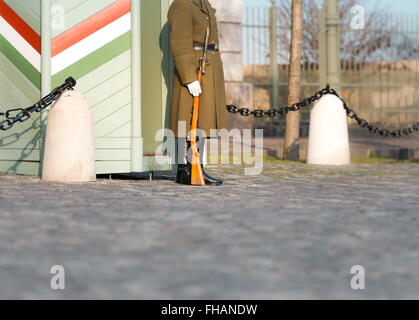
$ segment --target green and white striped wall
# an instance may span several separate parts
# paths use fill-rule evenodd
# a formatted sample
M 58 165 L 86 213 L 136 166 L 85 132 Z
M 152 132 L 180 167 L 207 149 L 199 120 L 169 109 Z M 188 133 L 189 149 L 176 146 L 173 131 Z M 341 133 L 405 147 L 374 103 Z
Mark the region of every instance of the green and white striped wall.
M 136 172 L 169 169 L 169 159 L 165 165 L 157 164 L 153 155 L 163 137 L 159 136 L 156 142 L 156 132 L 167 125 L 168 111 L 168 101 L 173 65 L 170 55 L 169 38 L 166 16 L 170 0 L 92 0 L 0 0 L 1 9 L 0 28 L 0 110 L 23 106 L 29 106 L 62 82 L 70 75 L 78 80 L 76 89 L 84 93 L 94 114 L 95 148 L 97 173 Z M 27 174 L 40 174 L 46 113 L 41 118 L 35 117 L 23 124 L 18 124 L 11 130 L 0 134 L 0 171 Z

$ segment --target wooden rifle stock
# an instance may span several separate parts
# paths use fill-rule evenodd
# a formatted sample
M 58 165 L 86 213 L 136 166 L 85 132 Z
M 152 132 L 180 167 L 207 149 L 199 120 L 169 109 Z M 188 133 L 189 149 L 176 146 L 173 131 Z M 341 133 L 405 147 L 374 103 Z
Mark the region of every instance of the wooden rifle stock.
M 200 155 L 197 146 L 197 130 L 199 114 L 200 96 L 196 96 L 198 97 L 194 97 L 193 114 L 192 118 L 191 135 L 192 162 L 191 175 L 191 185 L 205 185 L 205 181 L 203 172 L 200 161 Z M 204 53 L 202 58 L 201 58 L 199 71 L 198 75 L 198 79 L 200 86 L 202 83 L 202 77 L 205 72 L 207 55 L 207 51 L 209 35 L 209 27 L 206 33 L 204 47 Z

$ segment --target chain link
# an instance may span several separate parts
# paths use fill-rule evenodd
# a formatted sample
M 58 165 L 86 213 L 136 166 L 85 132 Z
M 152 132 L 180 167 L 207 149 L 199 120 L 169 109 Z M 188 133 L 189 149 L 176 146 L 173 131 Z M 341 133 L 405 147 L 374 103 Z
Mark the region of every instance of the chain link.
M 28 120 L 33 112 L 39 113 L 44 110 L 48 107 L 55 101 L 59 99 L 62 94 L 65 90 L 72 90 L 76 84 L 76 79 L 70 77 L 65 80 L 65 83 L 51 91 L 48 95 L 43 98 L 38 102 L 32 106 L 27 108 L 17 108 L 8 110 L 4 113 L 0 113 L 0 116 L 3 116 L 7 119 L 0 121 L 0 130 L 5 131 L 9 130 L 13 127 L 15 123 L 20 122 L 24 122 Z
M 345 100 L 339 96 L 337 92 L 328 85 L 323 89 L 318 91 L 312 96 L 290 106 L 286 106 L 274 109 L 266 110 L 254 110 L 252 111 L 248 108 L 239 108 L 234 105 L 227 105 L 226 107 L 228 112 L 235 114 L 239 114 L 246 117 L 253 116 L 257 118 L 261 118 L 266 116 L 272 118 L 279 116 L 282 117 L 286 115 L 290 112 L 298 111 L 311 105 L 315 102 L 319 100 L 325 95 L 332 94 L 339 98 L 342 102 L 347 115 L 351 119 L 355 120 L 361 128 L 367 128 L 371 134 L 378 134 L 383 137 L 398 137 L 410 135 L 419 130 L 419 122 L 408 128 L 396 130 L 381 129 L 362 118 L 353 110 L 349 108 Z
M 259 109 L 251 111 L 249 108 L 239 108 L 234 105 L 225 106 L 230 113 L 239 114 L 246 117 L 253 116 L 257 118 L 262 118 L 266 116 L 273 118 L 278 116 L 282 117 L 286 115 L 290 112 L 298 111 L 309 106 L 320 99 L 325 95 L 330 94 L 334 95 L 342 101 L 344 108 L 348 117 L 356 121 L 360 127 L 368 129 L 371 134 L 378 134 L 385 137 L 398 137 L 410 135 L 419 130 L 419 122 L 408 128 L 396 130 L 381 129 L 365 120 L 359 117 L 355 111 L 349 108 L 345 100 L 340 97 L 336 91 L 328 85 L 323 89 L 318 91 L 312 96 L 290 106 L 281 107 L 276 109 L 264 110 Z M 44 110 L 60 97 L 65 90 L 72 90 L 76 84 L 76 80 L 70 77 L 65 80 L 65 83 L 51 91 L 52 92 L 32 106 L 26 109 L 18 108 L 8 110 L 0 115 L 7 119 L 0 121 L 0 130 L 5 131 L 10 129 L 18 122 L 24 122 L 28 120 L 33 112 L 39 113 Z

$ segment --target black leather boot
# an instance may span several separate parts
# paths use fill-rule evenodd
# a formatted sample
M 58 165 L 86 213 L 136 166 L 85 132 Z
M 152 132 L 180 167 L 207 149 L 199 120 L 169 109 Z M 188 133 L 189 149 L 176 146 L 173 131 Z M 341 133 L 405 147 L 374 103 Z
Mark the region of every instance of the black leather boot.
M 191 185 L 191 164 L 179 164 L 177 173 L 176 182 L 180 184 L 187 185 Z M 204 174 L 205 185 L 210 186 L 218 186 L 222 184 L 223 184 L 223 180 L 215 178 L 206 173 L 202 165 L 203 174 Z
M 186 142 L 186 139 L 182 140 L 178 140 L 178 170 L 177 171 L 176 182 L 180 184 L 187 185 L 191 185 L 192 167 L 190 163 L 185 164 L 179 163 L 179 162 L 183 161 L 188 162 L 187 157 L 188 151 L 190 148 L 190 142 Z M 223 184 L 223 180 L 215 178 L 206 173 L 202 164 L 201 165 L 203 171 L 205 184 L 209 186 L 218 186 Z
M 220 179 L 216 178 L 215 178 L 210 175 L 204 170 L 204 166 L 202 165 L 201 165 L 204 176 L 204 178 L 206 185 L 218 186 L 222 184 L 223 184 L 224 181 Z
M 187 185 L 191 185 L 191 164 L 179 164 L 178 167 L 177 175 L 176 180 L 177 183 Z
M 204 158 L 203 157 L 205 153 L 204 150 L 206 144 L 207 138 L 200 138 L 199 141 L 199 148 L 201 156 L 201 164 L 202 169 L 204 176 L 205 183 L 208 185 L 217 186 L 221 185 L 224 181 L 220 179 L 216 178 L 215 178 L 210 175 L 204 170 L 204 166 L 202 164 L 204 162 Z
M 176 180 L 177 183 L 187 185 L 191 185 L 191 166 L 188 162 L 187 156 L 188 152 L 188 144 L 186 138 L 176 138 L 177 154 L 177 160 L 178 166 Z

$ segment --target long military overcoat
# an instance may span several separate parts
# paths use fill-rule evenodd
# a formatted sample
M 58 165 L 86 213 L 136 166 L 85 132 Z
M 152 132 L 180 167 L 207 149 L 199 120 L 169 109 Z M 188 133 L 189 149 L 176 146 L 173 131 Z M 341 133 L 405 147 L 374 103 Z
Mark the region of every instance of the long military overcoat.
M 168 21 L 171 31 L 171 48 L 175 63 L 171 106 L 170 127 L 178 138 L 185 136 L 182 130 L 178 130 L 178 121 L 186 122 L 186 136 L 190 132 L 193 106 L 193 97 L 189 92 L 186 85 L 199 79 L 198 78 L 199 61 L 203 51 L 194 51 L 194 46 L 204 44 L 207 27 L 210 26 L 209 45 L 218 43 L 218 32 L 215 14 L 216 10 L 209 4 L 208 0 L 174 0 L 168 12 Z M 227 127 L 227 119 L 224 76 L 223 71 L 223 66 L 219 51 L 208 51 L 209 58 L 205 74 L 202 79 L 202 92 L 200 103 L 199 121 L 198 125 L 209 138 L 211 129 L 221 129 Z

